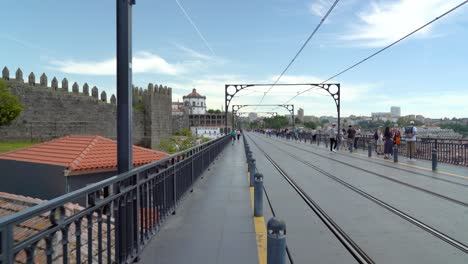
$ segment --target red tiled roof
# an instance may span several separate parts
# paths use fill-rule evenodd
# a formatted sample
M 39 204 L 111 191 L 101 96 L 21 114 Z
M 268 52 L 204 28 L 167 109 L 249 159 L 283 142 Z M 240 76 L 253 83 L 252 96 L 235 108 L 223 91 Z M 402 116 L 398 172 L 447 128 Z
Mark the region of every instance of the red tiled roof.
M 38 215 L 18 224 L 13 227 L 13 237 L 15 244 L 28 239 L 39 232 L 42 232 L 53 226 L 47 213 Z M 17 195 L 8 193 L 0 192 L 0 218 L 16 213 L 47 201 L 34 198 Z M 77 251 L 76 230 L 76 224 L 71 224 L 69 227 L 68 237 L 69 243 L 68 253 L 71 263 L 75 263 Z M 87 227 L 88 221 L 85 216 L 81 222 L 81 257 L 86 260 L 88 256 L 87 245 L 87 240 L 89 236 Z M 47 249 L 44 238 L 37 244 L 33 259 L 33 263 L 47 263 L 47 258 L 46 253 Z M 97 245 L 98 231 L 98 226 L 95 214 L 92 220 L 93 226 L 92 230 L 93 248 L 93 258 L 98 255 L 99 250 Z M 68 217 L 81 212 L 84 208 L 76 204 L 68 203 L 64 205 L 65 209 L 65 215 Z M 17 254 L 14 260 L 14 264 L 28 264 L 26 252 L 24 250 Z M 103 247 L 101 252 L 107 252 L 107 225 L 102 225 L 102 229 Z M 63 263 L 63 251 L 57 251 L 53 256 L 53 263 Z M 62 236 L 55 236 L 52 247 L 57 249 L 61 244 Z M 114 225 L 111 224 L 111 250 L 112 252 L 115 244 L 114 233 Z M 102 254 L 105 259 L 104 262 L 107 262 L 107 254 Z M 87 260 L 81 263 L 88 263 Z
M 67 136 L 57 139 L 29 147 L 5 153 L 0 155 L 0 159 L 21 161 L 62 166 L 67 168 L 71 172 L 95 170 L 112 169 L 117 168 L 117 146 L 116 141 L 99 136 Z M 144 148 L 133 145 L 133 166 L 140 166 L 163 158 L 169 155 L 167 153 Z
M 194 88 L 191 93 L 185 96 L 182 97 L 185 98 L 205 98 L 207 97 L 203 96 L 196 92 L 196 89 Z

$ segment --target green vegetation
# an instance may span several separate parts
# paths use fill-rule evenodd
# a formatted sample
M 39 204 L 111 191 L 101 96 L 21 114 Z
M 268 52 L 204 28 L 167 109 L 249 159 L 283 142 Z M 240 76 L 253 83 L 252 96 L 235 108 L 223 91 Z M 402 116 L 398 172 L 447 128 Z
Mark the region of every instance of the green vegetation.
M 411 119 L 406 117 L 400 117 L 397 121 L 398 125 L 401 127 L 409 126 L 410 121 L 414 121 L 414 125 L 416 126 L 420 126 L 424 124 L 423 122 L 416 120 Z
M 0 79 L 0 126 L 12 124 L 11 123 L 16 117 L 18 117 L 23 109 L 18 98 L 10 93 L 4 81 Z
M 22 148 L 28 147 L 32 145 L 37 144 L 37 142 L 0 142 L 0 153 L 8 152 L 11 151 Z
M 304 127 L 312 129 L 316 129 L 318 125 L 318 124 L 312 121 L 310 122 L 305 122 L 303 123 Z
M 288 119 L 284 116 L 273 116 L 275 117 L 268 118 L 264 118 L 264 127 L 276 129 L 279 129 L 285 127 L 289 124 Z
M 464 124 L 440 124 L 441 128 L 448 129 L 452 129 L 456 132 L 464 135 L 465 137 L 468 136 L 468 125 Z
M 174 135 L 175 136 L 181 136 L 192 137 L 192 133 L 190 129 L 184 128 L 180 130 L 175 132 Z
M 211 114 L 221 114 L 221 110 L 217 109 L 218 110 L 210 109 L 206 111 Z
M 211 140 L 210 138 L 192 136 L 191 132 L 189 130 L 190 134 L 189 136 L 181 135 L 183 136 L 174 136 L 167 140 L 162 140 L 158 148 L 160 150 L 172 154 L 183 151 L 187 149 L 191 148 L 197 145 L 205 143 Z M 181 130 L 185 132 L 187 131 L 185 130 Z

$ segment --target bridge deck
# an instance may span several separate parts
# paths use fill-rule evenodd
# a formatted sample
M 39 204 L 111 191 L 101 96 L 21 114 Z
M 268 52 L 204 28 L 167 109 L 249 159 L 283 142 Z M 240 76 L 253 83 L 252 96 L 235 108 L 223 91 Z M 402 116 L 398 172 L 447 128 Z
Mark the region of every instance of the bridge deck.
M 369 159 L 366 152 L 350 154 L 342 152 L 332 153 L 323 146 L 299 143 L 252 133 L 247 133 L 248 139 L 260 172 L 264 174 L 264 185 L 276 216 L 285 220 L 287 225 L 287 242 L 294 263 L 353 263 L 353 257 L 324 224 L 272 164 L 266 155 L 284 172 L 301 187 L 304 192 L 376 263 L 468 263 L 468 221 L 468 168 L 448 165 L 439 166 L 440 171 L 432 173 L 430 162 L 423 161 L 395 163 L 375 158 Z M 273 214 L 269 209 L 265 215 L 266 220 Z M 381 206 L 374 198 L 388 206 Z M 265 201 L 264 207 L 268 208 L 269 204 Z
M 438 172 L 431 171 L 431 163 L 422 160 L 408 162 L 403 157 L 398 164 L 377 157 L 367 158 L 367 152 L 361 150 L 352 154 L 345 152 L 332 153 L 323 146 L 299 143 L 248 132 L 247 138 L 257 163 L 258 171 L 264 174 L 264 186 L 269 199 L 264 198 L 265 219 L 276 216 L 285 220 L 287 225 L 287 243 L 292 260 L 297 263 L 359 263 L 346 247 L 290 185 L 284 175 L 294 181 L 302 190 L 350 239 L 365 254 L 375 263 L 468 263 L 468 207 L 468 168 L 440 163 Z M 256 241 L 243 147 L 241 142 L 226 148 L 214 165 L 194 187 L 194 193 L 189 195 L 141 255 L 141 263 L 259 263 Z
M 247 170 L 242 141 L 232 146 L 228 146 L 220 155 L 215 163 L 204 173 L 202 178 L 194 185 L 194 191 L 183 200 L 175 215 L 171 216 L 163 226 L 160 232 L 142 252 L 140 263 L 221 263 L 258 263 L 258 258 L 249 187 L 247 179 Z

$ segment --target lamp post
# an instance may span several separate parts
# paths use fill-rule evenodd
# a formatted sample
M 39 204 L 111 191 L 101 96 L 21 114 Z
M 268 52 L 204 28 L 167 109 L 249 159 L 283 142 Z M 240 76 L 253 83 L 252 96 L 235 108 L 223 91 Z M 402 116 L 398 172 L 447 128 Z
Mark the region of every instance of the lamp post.
M 132 167 L 132 81 L 132 7 L 135 3 L 135 0 L 117 0 L 116 20 L 117 26 L 116 30 L 117 36 L 116 40 L 117 44 L 117 100 L 117 148 L 118 174 L 129 171 Z

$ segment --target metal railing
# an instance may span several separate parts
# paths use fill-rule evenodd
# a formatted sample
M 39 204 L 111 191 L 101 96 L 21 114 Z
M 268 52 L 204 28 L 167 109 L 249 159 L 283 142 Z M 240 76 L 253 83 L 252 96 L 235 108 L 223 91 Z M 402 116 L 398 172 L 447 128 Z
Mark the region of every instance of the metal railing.
M 432 160 L 432 149 L 436 149 L 439 162 L 447 163 L 457 165 L 468 166 L 468 140 L 463 140 L 432 138 L 424 138 L 418 137 L 416 143 L 416 151 L 415 158 L 423 160 Z M 311 133 L 299 133 L 297 136 L 297 140 L 310 143 L 321 144 L 329 146 L 329 134 L 316 134 L 315 141 Z M 357 142 L 357 148 L 367 151 L 368 145 L 371 144 L 373 150 L 375 150 L 375 141 L 373 135 L 362 135 Z M 399 147 L 399 155 L 403 156 L 407 156 L 406 143 L 405 139 L 402 137 L 400 146 Z M 292 140 L 296 140 L 294 136 L 280 134 L 279 136 Z
M 23 263 L 130 263 L 137 259 L 143 248 L 158 231 L 168 215 L 174 214 L 179 201 L 191 190 L 193 184 L 230 141 L 230 137 L 223 137 L 170 156 L 156 162 L 136 168 L 126 173 L 118 175 L 38 205 L 0 219 L 0 264 Z M 87 200 L 87 207 L 78 206 L 77 201 Z

